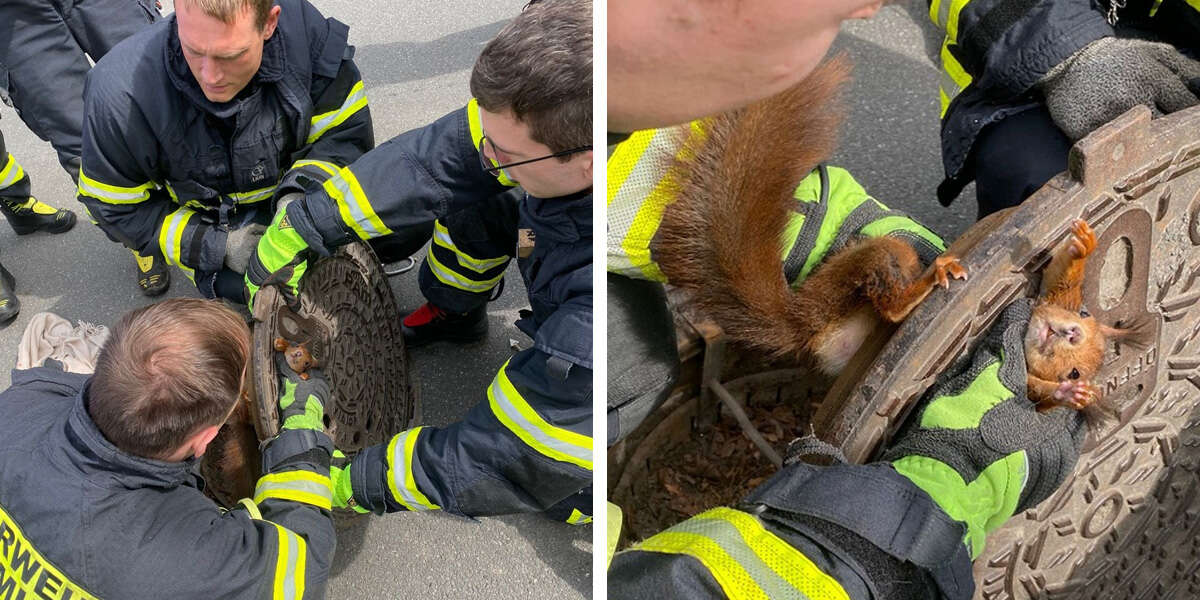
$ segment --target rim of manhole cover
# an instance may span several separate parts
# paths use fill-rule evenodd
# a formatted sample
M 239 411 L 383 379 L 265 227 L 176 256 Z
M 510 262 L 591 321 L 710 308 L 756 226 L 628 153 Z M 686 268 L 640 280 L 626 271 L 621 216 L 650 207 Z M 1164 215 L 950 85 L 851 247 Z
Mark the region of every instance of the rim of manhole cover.
M 967 234 L 976 244 L 960 255 L 971 276 L 967 283 L 932 295 L 909 317 L 865 369 L 849 374 L 853 384 L 833 387 L 843 400 L 823 403 L 814 424 L 824 440 L 840 445 L 852 462 L 868 462 L 894 432 L 915 399 L 992 324 L 1007 302 L 1033 293 L 1035 281 L 1054 248 L 1066 238 L 1072 219 L 1083 218 L 1098 232 L 1098 247 L 1085 275 L 1084 304 L 1105 324 L 1148 316 L 1155 329 L 1155 345 L 1143 350 L 1112 346 L 1098 384 L 1120 407 L 1120 420 L 1090 434 L 1075 472 L 1053 496 L 995 530 L 974 566 L 978 598 L 1140 598 L 1152 589 L 1155 596 L 1198 597 L 1200 588 L 1193 566 L 1200 560 L 1200 513 L 1193 509 L 1200 494 L 1200 311 L 1200 156 L 1200 107 L 1153 120 L 1147 108 L 1138 106 L 1073 146 L 1067 172 L 1053 179 L 1020 207 L 976 226 Z M 989 228 L 988 236 L 972 235 Z

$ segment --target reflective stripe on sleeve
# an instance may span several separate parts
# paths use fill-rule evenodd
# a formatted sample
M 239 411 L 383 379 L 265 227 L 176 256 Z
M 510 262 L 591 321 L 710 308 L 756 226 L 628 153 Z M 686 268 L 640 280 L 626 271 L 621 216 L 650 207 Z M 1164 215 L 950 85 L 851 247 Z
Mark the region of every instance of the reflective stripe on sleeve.
M 367 105 L 367 99 L 362 81 L 360 79 L 352 88 L 341 106 L 336 110 L 313 116 L 311 120 L 310 131 L 305 144 L 311 144 L 316 141 L 331 129 L 339 125 Z
M 487 392 L 491 409 L 499 421 L 525 443 L 540 453 L 552 459 L 577 465 L 588 470 L 593 470 L 592 449 L 592 438 L 553 425 L 544 420 L 520 394 L 507 377 L 506 371 L 508 364 L 507 360 L 497 374 Z
M 469 130 L 473 147 L 482 155 L 481 142 L 485 133 L 482 128 L 480 109 L 476 98 L 472 98 L 469 102 L 466 108 Z M 512 180 L 502 171 L 497 173 L 497 180 L 503 185 L 512 187 L 518 184 Z M 494 167 L 499 165 L 493 160 L 487 159 Z
M 25 174 L 21 165 L 17 162 L 13 156 L 9 153 L 3 169 L 0 169 L 0 189 L 4 189 L 13 185 L 22 179 Z
M 304 159 L 296 162 L 292 165 L 292 169 L 295 169 L 310 166 L 316 167 L 326 172 L 331 176 L 336 176 L 339 168 L 338 166 L 332 163 L 325 161 L 309 159 Z
M 184 232 L 190 219 L 195 213 L 189 208 L 182 207 L 167 215 L 160 229 L 159 244 L 162 254 L 168 265 L 184 265 L 181 261 L 182 251 L 181 245 Z
M 278 534 L 278 549 L 271 596 L 273 600 L 299 600 L 303 598 L 305 589 L 305 573 L 307 553 L 307 543 L 303 538 L 290 530 L 273 522 L 265 521 L 274 526 Z
M 419 459 L 413 451 L 422 427 L 417 427 L 395 435 L 390 442 L 387 451 L 389 463 L 388 485 L 394 499 L 411 511 L 436 510 L 441 508 L 429 500 L 417 487 L 414 475 L 414 469 L 419 467 Z
M 254 502 L 260 503 L 269 498 L 300 502 L 327 510 L 332 509 L 332 490 L 329 477 L 306 471 L 289 471 L 264 475 L 259 479 L 255 489 Z
M 453 252 L 458 260 L 459 265 L 481 274 L 493 268 L 503 265 L 509 260 L 508 256 L 486 259 L 476 259 L 457 248 L 452 239 L 448 230 L 439 220 L 435 220 L 434 243 Z
M 350 169 L 346 167 L 339 170 L 337 175 L 325 181 L 322 188 L 337 202 L 339 212 L 344 222 L 363 240 L 371 239 L 392 233 L 375 212 L 356 177 Z
M 708 570 L 730 599 L 795 600 L 848 600 L 848 595 L 836 580 L 819 569 L 809 558 L 777 536 L 766 530 L 758 519 L 751 515 L 737 510 L 722 507 L 710 510 L 659 533 L 627 550 L 687 555 L 699 561 Z
M 275 190 L 275 185 L 247 192 L 237 192 L 231 193 L 228 195 L 239 204 L 246 204 L 259 202 L 265 200 L 270 199 Z
M 156 186 L 152 181 L 134 187 L 124 187 L 102 183 L 90 177 L 80 169 L 79 177 L 78 194 L 88 196 L 109 204 L 133 204 L 142 202 L 149 198 L 149 191 Z
M 965 70 L 949 50 L 951 41 L 948 37 L 943 43 L 940 54 L 942 63 L 942 70 L 939 87 L 939 96 L 941 116 L 945 115 L 951 101 L 968 86 L 972 83 L 973 79 Z

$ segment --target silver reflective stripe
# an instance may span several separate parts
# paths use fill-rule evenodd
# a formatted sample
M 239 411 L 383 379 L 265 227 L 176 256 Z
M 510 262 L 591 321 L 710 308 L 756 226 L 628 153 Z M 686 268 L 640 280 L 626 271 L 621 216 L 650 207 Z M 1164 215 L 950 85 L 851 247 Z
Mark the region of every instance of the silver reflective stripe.
M 4 168 L 0 173 L 4 177 L 0 182 L 0 190 L 9 187 L 17 182 L 23 174 L 23 170 L 10 153 Z
M 273 186 L 248 192 L 229 194 L 239 203 L 254 203 L 269 198 L 273 193 L 276 187 Z
M 939 16 L 938 14 L 939 24 L 944 30 L 948 25 L 951 3 L 952 5 L 953 0 L 941 0 L 939 6 Z
M 352 92 L 346 99 L 342 105 L 338 110 L 326 114 L 313 122 L 310 128 L 310 133 L 307 139 L 307 143 L 311 143 L 322 136 L 327 130 L 331 128 L 337 119 L 348 112 L 353 112 L 352 108 L 354 104 L 365 98 L 365 89 L 361 80 L 352 88 Z
M 147 197 L 148 193 L 144 191 L 140 192 L 114 192 L 100 189 L 91 185 L 81 177 L 79 185 L 80 190 L 90 196 L 106 201 L 117 203 L 130 203 L 139 202 Z
M 274 490 L 295 491 L 312 494 L 318 497 L 328 499 L 333 497 L 329 485 L 324 485 L 318 482 L 306 480 L 298 480 L 283 482 L 279 482 L 260 480 L 256 487 L 255 494 L 256 497 Z
M 949 100 L 953 100 L 962 90 L 946 68 L 943 67 L 940 78 L 941 80 L 940 84 L 942 90 L 946 95 Z
M 502 273 L 488 280 L 478 281 L 461 276 L 442 264 L 433 251 L 429 251 L 427 255 L 427 263 L 431 270 L 442 282 L 465 291 L 480 293 L 490 291 L 502 277 Z
M 592 462 L 591 448 L 582 448 L 565 442 L 551 436 L 528 420 L 507 396 L 499 382 L 500 376 L 492 382 L 492 391 L 497 404 L 509 419 L 520 428 L 543 445 L 556 451 L 583 461 Z
M 330 179 L 327 183 L 331 183 L 341 194 L 343 198 L 343 204 L 350 211 L 356 222 L 361 228 L 369 233 L 372 238 L 384 235 L 383 233 L 377 230 L 362 210 L 360 204 L 362 202 L 366 202 L 366 198 L 361 198 L 354 194 L 351 188 L 343 177 L 335 177 Z
M 479 273 L 483 273 L 492 268 L 505 264 L 509 260 L 508 256 L 490 259 L 476 259 L 470 256 L 458 249 L 443 226 L 439 223 L 435 229 L 434 236 L 437 241 L 440 241 L 442 246 L 454 252 L 458 261 L 461 266 L 468 268 Z
M 167 243 L 163 246 L 168 264 L 182 264 L 180 259 L 182 240 L 182 232 L 177 230 L 179 230 L 187 214 L 186 209 L 181 209 L 174 212 L 169 216 L 170 220 L 166 237 Z M 175 243 L 175 239 L 180 239 L 180 244 Z
M 393 447 L 392 466 L 395 490 L 402 498 L 405 504 L 412 510 L 428 510 L 431 508 L 426 503 L 417 499 L 407 487 L 408 470 L 407 439 L 415 430 L 408 430 L 398 435 Z M 415 462 L 419 459 L 414 455 L 411 459 Z
M 736 527 L 725 520 L 714 518 L 693 518 L 670 528 L 667 532 L 689 533 L 703 536 L 713 541 L 733 559 L 737 564 L 743 568 L 770 599 L 787 599 L 808 600 L 804 594 L 781 577 L 764 562 L 745 541 Z
M 610 202 L 607 239 L 609 252 L 608 261 L 609 270 L 641 277 L 641 269 L 628 258 L 624 246 L 627 237 L 645 200 L 665 176 L 671 166 L 675 155 L 689 135 L 689 128 L 685 126 L 657 129 L 645 150 Z
M 281 532 L 286 532 L 287 545 L 288 549 L 288 559 L 284 575 L 283 585 L 284 599 L 293 600 L 297 599 L 296 580 L 296 567 L 300 552 L 299 545 L 296 535 L 292 532 L 281 528 Z

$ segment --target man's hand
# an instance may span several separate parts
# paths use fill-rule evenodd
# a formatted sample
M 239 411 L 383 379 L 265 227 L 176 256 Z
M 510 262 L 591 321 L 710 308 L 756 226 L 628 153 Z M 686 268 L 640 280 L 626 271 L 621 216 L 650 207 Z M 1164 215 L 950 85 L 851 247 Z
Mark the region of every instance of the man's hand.
M 281 379 L 279 403 L 281 430 L 292 429 L 308 429 L 324 431 L 324 405 L 331 396 L 329 385 L 320 369 L 312 368 L 305 372 L 309 376 L 305 380 L 288 365 L 282 352 L 275 352 L 275 365 Z
M 894 468 L 928 493 L 949 516 L 966 524 L 969 546 L 973 559 L 983 550 L 986 534 L 997 528 L 1016 513 L 1034 506 L 1052 494 L 1074 469 L 1086 432 L 1082 413 L 1066 410 L 1039 413 L 1026 394 L 1026 368 L 1023 340 L 1031 312 L 1031 301 L 1023 300 L 1007 307 L 972 357 L 956 372 L 943 374 L 933 388 L 927 392 L 883 458 L 892 462 Z
M 1052 69 L 1038 84 L 1045 96 L 1048 109 L 1054 121 L 1071 140 L 1075 141 L 1139 104 L 1147 105 L 1156 116 L 1181 110 L 1200 103 L 1200 62 L 1185 56 L 1170 44 L 1139 39 L 1107 37 L 1091 43 Z
M 268 285 L 277 285 L 284 299 L 289 306 L 295 307 L 298 301 L 298 285 L 307 268 L 307 259 L 310 251 L 307 243 L 288 222 L 287 207 L 281 200 L 281 207 L 277 212 L 270 226 L 266 229 L 258 243 L 256 251 L 249 260 L 245 273 L 246 294 L 248 306 L 252 313 L 254 299 L 261 287 Z
M 266 226 L 254 222 L 239 229 L 227 232 L 224 263 L 227 268 L 237 273 L 245 274 L 249 261 L 266 229 Z

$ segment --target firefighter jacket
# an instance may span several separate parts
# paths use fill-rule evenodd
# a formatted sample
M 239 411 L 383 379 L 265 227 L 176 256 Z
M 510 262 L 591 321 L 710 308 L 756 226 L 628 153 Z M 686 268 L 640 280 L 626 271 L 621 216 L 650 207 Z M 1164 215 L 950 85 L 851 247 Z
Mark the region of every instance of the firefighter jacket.
M 701 135 L 702 124 L 698 121 L 690 125 L 635 132 L 612 148 L 608 163 L 608 188 L 607 271 L 634 278 L 668 282 L 653 255 L 653 245 L 665 208 L 673 199 L 674 183 L 684 176 L 673 161 L 690 135 Z M 783 269 L 788 282 L 793 286 L 799 285 L 823 258 L 857 237 L 895 236 L 909 243 L 926 264 L 946 249 L 944 243 L 934 232 L 900 212 L 892 210 L 868 195 L 845 169 L 821 165 L 799 183 L 793 195 L 797 203 L 783 234 Z
M 370 115 L 359 72 L 352 60 L 353 48 L 347 44 L 348 26 L 323 16 L 306 0 L 278 0 L 282 10 L 276 32 L 264 43 L 261 67 L 246 88 L 233 101 L 217 104 L 204 97 L 183 56 L 174 15 L 128 39 L 105 56 L 88 75 L 79 196 L 90 214 L 110 238 L 144 255 L 159 254 L 194 278 L 194 271 L 214 272 L 222 269 L 227 231 L 251 222 L 270 223 L 277 195 L 302 190 L 305 180 L 321 181 L 374 146 Z
M 1057 0 L 1013 3 L 1001 0 L 930 0 L 929 17 L 945 34 L 940 53 L 942 72 L 939 91 L 942 118 L 941 143 L 946 180 L 938 189 L 939 200 L 947 206 L 974 177 L 967 161 L 974 143 L 983 128 L 1010 115 L 1032 108 L 1042 101 L 1032 88 L 1055 66 L 1095 40 L 1113 35 L 1117 31 L 1109 22 L 1110 2 L 1119 4 L 1113 15 L 1120 28 L 1148 30 L 1181 48 L 1200 49 L 1200 3 L 1190 0 Z
M 336 538 L 330 514 L 329 460 L 332 444 L 328 437 L 318 432 L 284 432 L 266 447 L 255 502 L 246 499 L 238 509 L 225 512 L 204 495 L 195 460 L 168 463 L 127 454 L 106 440 L 87 413 L 88 377 L 43 367 L 13 372 L 13 386 L 0 395 L 0 593 L 1 598 L 80 600 L 103 598 L 128 600 L 167 598 L 282 599 L 322 599 Z
M 592 246 L 591 189 L 568 197 L 545 199 L 526 196 L 519 202 L 519 227 L 534 244 L 531 251 L 516 253 L 532 310 L 524 311 L 516 325 L 533 339 L 533 347 L 516 353 L 497 373 L 486 394 L 462 421 L 445 427 L 420 427 L 399 433 L 387 444 L 369 448 L 357 455 L 350 468 L 355 503 L 375 512 L 438 509 L 472 516 L 544 510 L 592 483 Z M 478 146 L 483 135 L 476 101 L 466 107 L 380 145 L 287 209 L 293 228 L 321 255 L 350 241 L 380 236 L 409 227 L 421 225 L 503 192 L 514 182 L 492 176 L 482 168 Z M 491 267 L 458 250 L 447 230 L 435 229 L 433 243 L 453 251 L 463 277 L 473 270 L 485 278 Z M 467 292 L 471 282 L 459 281 Z

